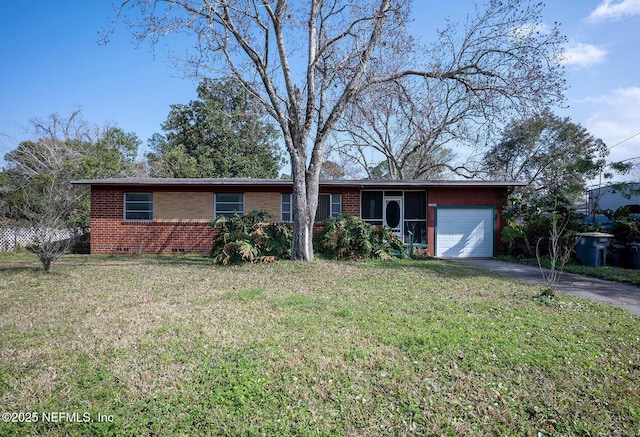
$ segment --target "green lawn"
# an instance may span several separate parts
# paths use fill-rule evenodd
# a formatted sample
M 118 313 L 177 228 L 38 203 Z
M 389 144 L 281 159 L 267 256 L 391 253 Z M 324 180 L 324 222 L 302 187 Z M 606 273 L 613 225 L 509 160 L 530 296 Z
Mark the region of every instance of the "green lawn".
M 437 260 L 353 263 L 324 261 L 216 267 L 203 257 L 64 257 L 47 276 L 29 255 L 0 256 L 0 412 L 30 413 L 8 417 L 17 421 L 38 417 L 38 423 L 0 422 L 0 435 L 312 435 L 637 435 L 640 431 L 640 318 L 623 310 L 563 295 L 553 302 L 537 299 L 538 287 L 484 273 L 476 269 Z

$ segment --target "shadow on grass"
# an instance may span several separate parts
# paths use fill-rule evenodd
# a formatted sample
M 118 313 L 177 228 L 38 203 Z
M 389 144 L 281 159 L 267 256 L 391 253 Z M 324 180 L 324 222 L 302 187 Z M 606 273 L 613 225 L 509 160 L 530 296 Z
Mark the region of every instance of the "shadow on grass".
M 210 257 L 201 255 L 84 255 L 70 254 L 62 256 L 53 264 L 49 273 L 44 272 L 41 264 L 35 255 L 28 256 L 19 252 L 19 254 L 4 254 L 0 256 L 0 276 L 17 276 L 21 274 L 37 275 L 68 276 L 68 269 L 108 267 L 118 265 L 146 265 L 157 264 L 171 266 L 177 266 L 210 268 L 214 265 Z
M 178 266 L 208 268 L 215 267 L 211 257 L 204 255 L 187 254 L 167 255 L 123 255 L 119 254 L 101 255 L 82 255 L 70 254 L 62 256 L 53 266 L 51 274 L 56 274 L 61 268 L 94 267 L 109 266 L 120 264 L 156 264 L 170 266 Z M 412 270 L 436 275 L 450 279 L 460 279 L 480 277 L 496 277 L 496 275 L 479 268 L 468 266 L 442 259 L 426 257 L 413 259 L 408 258 L 385 261 L 375 260 L 362 262 L 373 264 L 382 270 Z M 0 256 L 0 274 L 39 273 L 45 274 L 37 258 L 30 254 L 19 253 Z M 348 263 L 353 261 L 338 261 L 320 256 L 316 258 L 335 263 Z
M 211 257 L 203 255 L 148 255 L 143 257 L 143 259 L 147 259 L 160 264 L 180 266 L 195 266 L 210 267 L 214 265 Z
M 0 266 L 0 275 L 19 275 L 24 273 L 28 273 L 33 275 L 40 274 L 46 275 L 42 267 L 29 266 L 9 265 Z
M 57 262 L 52 264 L 50 272 L 45 272 L 43 266 L 37 259 L 29 260 L 22 259 L 18 260 L 8 261 L 5 257 L 0 264 L 0 276 L 18 276 L 24 274 L 28 274 L 29 276 L 54 277 L 66 277 L 68 274 L 59 270 L 64 265 Z
M 41 263 L 36 255 L 20 252 L 18 253 L 3 254 L 0 258 L 0 272 L 20 272 L 31 271 L 36 272 L 40 271 L 44 273 Z M 90 266 L 98 266 L 116 258 L 110 256 L 94 255 L 86 255 L 68 254 L 62 256 L 51 265 L 51 274 L 62 268 Z
M 375 261 L 383 268 L 391 270 L 402 270 L 413 269 L 419 271 L 423 271 L 450 279 L 459 279 L 481 277 L 489 277 L 493 278 L 500 276 L 476 267 L 459 264 L 448 260 L 435 258 L 423 258 L 409 259 L 405 259 L 390 261 Z

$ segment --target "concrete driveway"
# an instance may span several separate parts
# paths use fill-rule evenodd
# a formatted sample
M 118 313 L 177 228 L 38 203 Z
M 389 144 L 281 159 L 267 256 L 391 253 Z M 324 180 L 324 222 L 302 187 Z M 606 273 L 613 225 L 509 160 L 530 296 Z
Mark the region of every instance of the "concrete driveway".
M 614 305 L 628 310 L 640 316 L 640 287 L 632 285 L 598 279 L 570 273 L 563 273 L 557 285 L 558 291 L 592 300 L 598 302 Z M 544 283 L 539 267 L 530 266 L 493 259 L 465 258 L 459 258 L 452 261 L 511 277 L 534 283 Z

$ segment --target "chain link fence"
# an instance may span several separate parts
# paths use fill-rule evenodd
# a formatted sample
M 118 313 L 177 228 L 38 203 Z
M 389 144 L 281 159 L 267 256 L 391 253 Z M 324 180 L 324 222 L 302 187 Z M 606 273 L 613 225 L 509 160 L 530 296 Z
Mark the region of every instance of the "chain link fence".
M 82 236 L 82 232 L 71 229 L 61 229 L 37 227 L 25 225 L 7 224 L 0 226 L 0 252 L 10 252 L 44 241 L 50 241 L 79 240 Z

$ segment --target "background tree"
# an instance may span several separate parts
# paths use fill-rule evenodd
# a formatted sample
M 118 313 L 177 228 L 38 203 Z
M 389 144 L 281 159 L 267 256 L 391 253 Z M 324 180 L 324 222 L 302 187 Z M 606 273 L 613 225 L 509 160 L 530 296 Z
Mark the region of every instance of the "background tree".
M 376 168 L 375 157 L 382 158 L 385 179 L 438 179 L 450 173 L 473 178 L 474 172 L 463 160 L 454 165 L 455 149 L 461 146 L 475 152 L 516 113 L 521 117 L 542 112 L 564 87 L 564 82 L 558 70 L 559 42 L 563 40 L 556 29 L 545 31 L 540 19 L 540 4 L 532 5 L 527 1 L 488 2 L 485 9 L 476 8 L 463 23 L 449 22 L 433 43 L 422 49 L 426 73 L 385 83 L 377 83 L 351 101 L 339 127 L 348 139 L 338 149 L 358 160 L 364 169 Z M 403 56 L 395 56 L 394 62 L 404 61 Z M 541 73 L 549 83 L 539 82 Z
M 276 178 L 283 163 L 282 153 L 276 141 L 278 137 L 275 127 L 266 121 L 263 106 L 236 81 L 230 80 L 217 81 L 205 80 L 198 87 L 198 99 L 185 104 L 172 105 L 167 119 L 162 126 L 166 136 L 156 135 L 151 140 L 152 151 L 147 157 L 151 175 L 163 177 L 235 177 Z
M 149 146 L 153 151 L 146 154 L 148 173 L 153 177 L 193 178 L 197 177 L 200 173 L 198 169 L 198 162 L 196 158 L 188 154 L 185 146 L 181 144 L 172 147 L 168 145 L 166 137 L 156 132 L 149 141 Z
M 517 188 L 504 210 L 507 225 L 502 237 L 512 255 L 530 257 L 549 257 L 552 273 L 544 278 L 548 282 L 551 295 L 554 284 L 575 245 L 574 232 L 582 226 L 581 215 L 576 212 L 575 205 L 583 201 L 588 183 L 601 175 L 608 178 L 613 177 L 605 160 L 609 152 L 604 143 L 590 134 L 581 126 L 551 113 L 546 113 L 520 121 L 513 121 L 504 131 L 501 139 L 485 154 L 482 169 L 489 178 L 526 183 L 524 187 Z
M 195 52 L 185 65 L 194 67 L 194 74 L 228 72 L 251 94 L 262 102 L 281 130 L 291 163 L 295 212 L 292 259 L 313 259 L 312 237 L 315 212 L 318 204 L 319 178 L 326 143 L 350 101 L 373 85 L 395 82 L 419 76 L 429 82 L 446 84 L 469 98 L 473 106 L 487 118 L 506 111 L 523 113 L 553 104 L 562 98 L 563 85 L 558 53 L 562 39 L 555 28 L 548 33 L 539 32 L 541 5 L 517 0 L 490 0 L 484 9 L 475 9 L 463 31 L 453 24 L 439 34 L 439 43 L 427 52 L 406 34 L 406 24 L 410 14 L 410 2 L 406 0 L 315 0 L 299 3 L 282 0 L 209 1 L 203 0 L 130 0 L 122 3 L 117 16 L 124 15 L 128 6 L 137 9 L 134 13 L 141 20 L 130 24 L 140 30 L 136 35 L 142 40 L 151 39 L 152 43 L 172 32 L 184 32 L 194 37 Z
M 335 161 L 329 160 L 325 160 L 322 164 L 320 174 L 320 178 L 323 180 L 339 180 L 345 178 L 345 170 Z
M 320 177 L 322 180 L 357 179 L 363 178 L 366 174 L 359 163 L 351 157 L 343 153 L 336 153 L 336 148 L 328 147 L 325 151 L 325 156 L 323 159 L 320 172 Z
M 128 134 L 117 128 L 109 126 L 102 128 L 90 125 L 82 119 L 80 111 L 75 111 L 68 118 L 54 114 L 44 120 L 33 120 L 32 125 L 33 140 L 22 141 L 16 149 L 4 156 L 7 166 L 2 176 L 3 188 L 0 192 L 6 218 L 26 224 L 35 234 L 35 243 L 32 248 L 39 258 L 45 270 L 49 271 L 53 262 L 69 250 L 75 238 L 89 228 L 89 192 L 83 187 L 71 186 L 70 181 L 76 179 L 135 175 L 140 169 L 135 160 L 140 142 L 134 134 Z
M 455 112 L 447 98 L 436 98 L 437 87 L 428 88 L 423 80 L 406 80 L 402 82 L 396 82 L 374 85 L 365 93 L 361 94 L 350 103 L 337 129 L 345 139 L 335 147 L 339 154 L 347 156 L 360 165 L 371 179 L 438 179 L 447 173 L 453 173 L 461 169 L 455 168 L 452 164 L 454 154 L 449 144 L 456 140 L 462 140 L 466 131 L 462 126 L 465 116 L 472 116 L 465 111 Z M 374 157 L 382 157 L 382 161 L 377 161 Z
M 482 170 L 488 178 L 525 183 L 527 185 L 518 191 L 524 201 L 557 196 L 561 197 L 566 205 L 570 205 L 582 199 L 588 182 L 600 174 L 606 166 L 607 147 L 601 140 L 594 137 L 583 127 L 574 123 L 568 118 L 562 118 L 550 113 L 545 113 L 522 121 L 513 121 L 504 131 L 502 137 L 484 156 Z

